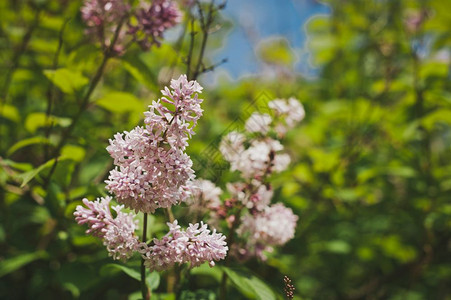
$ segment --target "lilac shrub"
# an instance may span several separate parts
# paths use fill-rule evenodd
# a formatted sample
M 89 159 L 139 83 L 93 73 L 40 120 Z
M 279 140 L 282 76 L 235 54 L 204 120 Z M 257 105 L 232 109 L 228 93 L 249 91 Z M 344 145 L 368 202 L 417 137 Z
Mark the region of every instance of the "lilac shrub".
M 279 139 L 304 118 L 303 106 L 295 99 L 284 100 L 278 99 L 269 103 L 272 114 L 253 113 L 245 124 L 245 133 L 231 132 L 221 140 L 220 150 L 232 170 L 240 173 L 241 181 L 226 183 L 229 198 L 221 202 L 222 190 L 210 181 L 195 178 L 191 159 L 186 152 L 189 139 L 195 134 L 194 130 L 203 112 L 200 104 L 204 101 L 199 97 L 203 88 L 195 81 L 189 81 L 186 75 L 181 75 L 161 91 L 162 97 L 152 103 L 144 114 L 144 125 L 115 135 L 109 142 L 107 149 L 115 165 L 106 181 L 106 188 L 115 198 L 119 205 L 109 207 L 113 199 L 109 196 L 92 201 L 83 198 L 83 205 L 79 205 L 74 213 L 77 223 L 88 226 L 86 233 L 101 238 L 109 253 L 115 259 L 127 260 L 136 253 L 141 256 L 143 266 L 152 271 L 163 271 L 186 263 L 191 269 L 207 262 L 212 268 L 216 262 L 225 259 L 229 248 L 233 257 L 241 261 L 254 257 L 265 260 L 267 253 L 272 251 L 274 246 L 281 246 L 294 237 L 298 217 L 281 203 L 272 204 L 273 190 L 268 178 L 271 174 L 284 171 L 290 165 L 290 158 Z M 146 240 L 145 227 L 142 241 L 135 233 L 138 223 L 135 219 L 136 214 L 144 213 L 144 220 L 158 209 L 170 210 L 172 206 L 186 203 L 189 207 L 189 215 L 196 217 L 207 217 L 211 229 L 203 222 L 191 224 L 184 230 L 169 212 L 168 233 L 159 239 Z M 225 223 L 229 228 L 229 236 L 226 243 L 226 236 L 215 230 Z M 124 212 L 125 207 L 133 212 Z

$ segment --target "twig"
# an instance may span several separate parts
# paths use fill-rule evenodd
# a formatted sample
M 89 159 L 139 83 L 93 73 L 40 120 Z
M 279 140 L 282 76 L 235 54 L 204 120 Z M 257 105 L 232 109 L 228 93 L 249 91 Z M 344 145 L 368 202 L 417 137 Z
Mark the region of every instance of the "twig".
M 186 71 L 187 77 L 190 81 L 191 79 L 191 64 L 194 46 L 194 41 L 196 32 L 194 30 L 194 18 L 191 18 L 190 24 L 191 28 L 190 33 L 190 41 L 189 50 L 187 58 L 187 73 Z
M 213 21 L 214 5 L 214 0 L 211 0 L 208 13 L 206 20 L 205 19 L 203 15 L 202 9 L 199 3 L 198 2 L 199 9 L 199 13 L 201 17 L 200 20 L 201 20 L 202 38 L 201 47 L 198 58 L 196 67 L 193 76 L 193 80 L 197 79 L 197 78 L 200 73 L 200 69 L 203 63 L 203 60 L 207 42 L 209 34 L 209 28 L 211 25 Z
M 104 52 L 102 61 L 94 76 L 91 81 L 91 83 L 86 93 L 81 102 L 80 108 L 78 112 L 73 119 L 69 127 L 63 132 L 62 137 L 55 150 L 53 154 L 53 158 L 59 156 L 61 150 L 67 141 L 80 118 L 89 105 L 90 96 L 91 96 L 95 88 L 99 82 L 103 74 L 106 65 L 108 61 L 114 54 L 114 47 L 119 35 L 121 29 L 124 22 L 123 18 L 119 23 L 115 31 L 114 35 L 110 44 L 108 48 Z M 45 186 L 47 185 L 51 178 L 56 167 L 57 161 L 56 159 L 55 162 L 45 181 Z
M 215 64 L 208 67 L 203 67 L 200 72 L 200 74 L 206 73 L 212 71 L 219 66 L 228 62 L 228 60 L 229 59 L 225 58 L 223 59 L 219 62 Z
M 146 272 L 144 262 L 144 258 L 141 258 L 141 288 L 142 296 L 144 300 L 150 299 L 150 295 L 149 290 L 146 283 Z M 142 242 L 146 243 L 147 237 L 147 223 L 148 217 L 147 213 L 143 213 L 143 233 Z

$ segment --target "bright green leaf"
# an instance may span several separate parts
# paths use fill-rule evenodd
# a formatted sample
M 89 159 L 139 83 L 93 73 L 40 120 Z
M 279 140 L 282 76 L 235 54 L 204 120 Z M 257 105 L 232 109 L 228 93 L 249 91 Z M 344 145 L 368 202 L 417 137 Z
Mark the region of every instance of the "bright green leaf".
M 19 113 L 16 107 L 9 105 L 5 104 L 4 103 L 2 108 L 0 105 L 0 116 L 15 122 L 18 122 L 20 119 Z M 0 100 L 1 102 L 1 98 Z
M 255 299 L 268 300 L 276 299 L 274 292 L 264 282 L 254 275 L 242 270 L 235 269 L 225 267 L 221 267 L 223 270 L 235 285 L 246 297 Z
M 88 84 L 89 80 L 81 74 L 81 73 L 64 68 L 61 68 L 56 70 L 45 70 L 44 75 L 66 94 L 72 94 L 76 91 L 80 89 L 87 84 Z
M 105 109 L 114 113 L 120 113 L 134 111 L 141 113 L 143 109 L 144 105 L 133 95 L 129 93 L 121 92 L 112 92 L 104 96 L 100 99 L 96 101 L 97 105 Z
M 29 132 L 34 133 L 35 133 L 38 128 L 45 127 L 49 126 L 53 124 L 56 124 L 63 127 L 66 127 L 70 125 L 71 121 L 69 118 L 65 118 L 57 117 L 52 115 L 48 116 L 44 113 L 40 112 L 35 112 L 37 113 L 32 113 L 28 115 L 25 121 L 25 127 Z
M 12 154 L 18 150 L 22 148 L 26 147 L 30 145 L 39 144 L 44 144 L 48 143 L 48 141 L 45 137 L 39 136 L 35 136 L 37 137 L 28 138 L 17 142 L 7 150 L 9 151 L 7 152 L 8 156 Z
M 61 156 L 65 158 L 70 159 L 74 161 L 79 162 L 83 160 L 85 156 L 85 152 L 86 152 L 84 148 L 79 146 L 73 145 L 66 145 L 62 148 L 61 152 Z

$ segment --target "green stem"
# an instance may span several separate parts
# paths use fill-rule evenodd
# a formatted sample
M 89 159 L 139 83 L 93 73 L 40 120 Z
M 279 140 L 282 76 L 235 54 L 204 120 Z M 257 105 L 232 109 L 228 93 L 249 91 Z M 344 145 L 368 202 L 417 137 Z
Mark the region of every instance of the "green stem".
M 229 251 L 231 250 L 235 240 L 235 232 L 239 224 L 240 216 L 242 211 L 241 207 L 238 212 L 236 214 L 236 218 L 233 223 L 228 236 L 228 240 L 227 243 L 228 243 Z M 220 287 L 219 300 L 225 300 L 226 298 L 227 286 L 227 281 L 228 277 L 226 273 L 227 272 L 223 272 Z M 227 268 L 230 264 L 230 255 L 226 255 L 228 256 L 225 259 L 225 265 Z
M 142 258 L 141 261 L 141 286 L 142 296 L 144 300 L 150 299 L 150 296 L 148 288 L 146 282 L 146 272 L 144 262 L 144 258 Z M 146 243 L 147 239 L 147 213 L 143 213 L 143 233 L 142 242 Z

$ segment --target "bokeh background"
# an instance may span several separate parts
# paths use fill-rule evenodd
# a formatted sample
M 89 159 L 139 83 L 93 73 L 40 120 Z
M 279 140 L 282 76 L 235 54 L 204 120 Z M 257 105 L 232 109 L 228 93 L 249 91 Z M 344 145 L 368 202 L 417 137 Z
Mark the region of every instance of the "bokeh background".
M 199 177 L 212 178 L 212 172 L 196 162 L 215 141 L 248 110 L 250 104 L 294 96 L 302 102 L 306 111 L 306 119 L 285 138 L 284 142 L 293 162 L 290 169 L 273 177 L 276 198 L 292 208 L 299 218 L 295 239 L 270 255 L 266 262 L 251 260 L 245 265 L 281 298 L 283 294 L 283 276 L 288 274 L 296 288 L 295 299 L 451 299 L 451 6 L 450 0 L 342 0 L 338 1 L 284 0 L 230 0 L 217 21 L 218 27 L 208 40 L 207 57 L 213 64 L 227 57 L 228 62 L 198 77 L 204 87 L 204 114 L 189 149 Z M 140 283 L 115 267 L 99 241 L 84 234 L 85 229 L 75 223 L 72 213 L 83 197 L 93 198 L 105 194 L 103 181 L 112 167 L 112 161 L 105 149 L 112 134 L 133 128 L 142 118 L 142 113 L 172 76 L 184 72 L 183 58 L 188 49 L 175 47 L 180 27 L 169 32 L 163 45 L 146 53 L 132 47 L 125 55 L 113 59 L 67 144 L 62 149 L 63 157 L 54 170 L 48 154 L 74 116 L 85 80 L 92 75 L 99 61 L 100 49 L 86 39 L 80 13 L 81 1 L 0 1 L 0 96 L 2 107 L 0 113 L 0 299 L 136 299 Z M 192 274 L 184 299 L 215 299 L 217 271 L 202 269 Z M 164 276 L 152 279 L 156 297 L 174 299 L 175 295 L 165 294 Z M 164 233 L 163 214 L 158 213 L 151 218 L 152 235 Z M 233 299 L 262 298 L 258 294 L 242 291 L 238 285 L 232 293 Z M 217 184 L 223 188 L 226 182 L 236 179 L 236 174 L 221 170 Z M 45 118 L 49 96 L 53 99 L 52 118 Z M 57 81 L 49 73 L 64 68 Z M 186 208 L 180 207 L 176 213 L 183 214 Z M 49 172 L 55 173 L 48 181 Z

